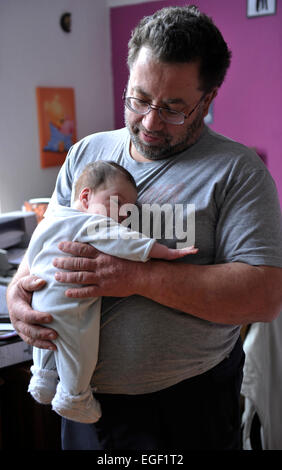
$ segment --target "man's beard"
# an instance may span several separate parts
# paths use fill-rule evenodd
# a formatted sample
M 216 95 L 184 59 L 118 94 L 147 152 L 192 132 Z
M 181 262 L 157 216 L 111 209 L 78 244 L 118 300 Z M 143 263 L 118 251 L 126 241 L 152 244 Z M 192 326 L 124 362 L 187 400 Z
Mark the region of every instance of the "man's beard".
M 199 139 L 203 124 L 203 112 L 200 108 L 195 118 L 186 130 L 186 132 L 182 138 L 180 137 L 178 142 L 172 145 L 171 144 L 172 137 L 171 136 L 160 131 L 156 132 L 149 132 L 143 127 L 141 123 L 130 125 L 125 112 L 125 124 L 130 134 L 131 140 L 136 150 L 144 157 L 150 160 L 157 160 L 169 158 L 183 151 L 195 143 Z M 163 139 L 162 145 L 152 145 L 142 142 L 139 136 L 140 131 L 142 131 L 149 135 Z

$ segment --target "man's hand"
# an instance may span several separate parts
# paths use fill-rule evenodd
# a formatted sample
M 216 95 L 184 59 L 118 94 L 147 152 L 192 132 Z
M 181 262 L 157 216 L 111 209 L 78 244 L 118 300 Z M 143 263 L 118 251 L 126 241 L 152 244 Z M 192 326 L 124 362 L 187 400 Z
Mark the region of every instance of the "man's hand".
M 133 295 L 137 293 L 138 276 L 140 276 L 145 263 L 140 263 L 126 260 L 104 254 L 100 252 L 90 245 L 77 242 L 61 242 L 58 246 L 60 250 L 73 256 L 69 257 L 55 258 L 52 264 L 60 270 L 67 270 L 65 271 L 58 271 L 55 275 L 56 280 L 63 283 L 69 283 L 82 285 L 82 287 L 67 289 L 65 295 L 69 297 L 84 298 L 105 296 L 122 297 Z
M 48 314 L 32 310 L 30 305 L 33 292 L 41 289 L 45 286 L 45 281 L 34 276 L 25 276 L 19 278 L 16 274 L 16 276 L 9 286 L 7 292 L 7 303 L 11 321 L 15 329 L 21 338 L 27 343 L 40 348 L 56 350 L 56 347 L 50 340 L 54 339 L 58 336 L 54 330 L 39 325 L 44 324 L 49 324 L 52 320 L 52 316 Z

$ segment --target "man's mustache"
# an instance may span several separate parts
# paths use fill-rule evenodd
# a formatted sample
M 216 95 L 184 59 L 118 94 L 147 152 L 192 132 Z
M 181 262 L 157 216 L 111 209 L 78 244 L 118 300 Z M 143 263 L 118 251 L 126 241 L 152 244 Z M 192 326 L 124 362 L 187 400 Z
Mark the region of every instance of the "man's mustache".
M 138 130 L 140 133 L 140 131 L 144 133 L 148 136 L 151 137 L 163 138 L 167 138 L 167 135 L 160 131 L 149 131 L 141 125 L 137 125 L 136 123 L 133 127 L 133 130 Z

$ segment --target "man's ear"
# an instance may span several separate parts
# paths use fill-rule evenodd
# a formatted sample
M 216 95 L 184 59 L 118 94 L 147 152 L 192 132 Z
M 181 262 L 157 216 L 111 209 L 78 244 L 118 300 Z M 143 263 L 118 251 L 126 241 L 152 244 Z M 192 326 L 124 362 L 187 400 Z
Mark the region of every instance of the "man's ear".
M 206 95 L 206 96 L 203 102 L 204 102 L 204 110 L 203 108 L 204 117 L 208 115 L 210 105 L 217 95 L 218 91 L 218 88 L 215 88 L 213 91 Z
M 88 209 L 89 204 L 90 192 L 91 192 L 90 188 L 86 188 L 88 187 L 84 188 L 83 188 L 81 192 L 80 191 L 79 199 L 84 209 Z

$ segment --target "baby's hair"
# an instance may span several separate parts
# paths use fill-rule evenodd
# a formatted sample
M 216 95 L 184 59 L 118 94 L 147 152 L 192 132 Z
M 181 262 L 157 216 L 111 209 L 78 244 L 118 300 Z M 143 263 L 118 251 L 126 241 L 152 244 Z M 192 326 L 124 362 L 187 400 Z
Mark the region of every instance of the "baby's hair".
M 95 191 L 101 186 L 105 185 L 109 180 L 114 179 L 118 176 L 124 177 L 137 191 L 136 183 L 133 177 L 125 168 L 118 164 L 112 161 L 98 161 L 87 164 L 86 166 L 80 175 L 75 184 L 74 200 L 78 199 L 79 195 L 83 188 L 88 187 Z

